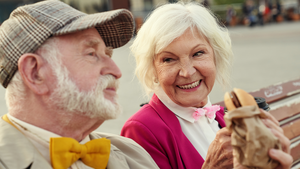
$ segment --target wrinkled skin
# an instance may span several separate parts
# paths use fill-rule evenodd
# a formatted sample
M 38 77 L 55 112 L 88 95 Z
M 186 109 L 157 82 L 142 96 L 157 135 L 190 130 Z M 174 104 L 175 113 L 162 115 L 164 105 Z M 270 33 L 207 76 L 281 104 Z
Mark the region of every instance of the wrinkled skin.
M 207 169 L 205 168 L 214 169 L 232 169 L 233 167 L 233 149 L 231 145 L 231 132 L 226 128 L 221 128 L 217 133 L 215 138 L 211 144 L 210 144 L 205 162 L 202 167 L 202 168 Z
M 202 167 L 204 169 L 233 169 L 231 168 L 238 169 L 247 169 L 247 167 L 242 166 L 234 157 L 236 152 L 233 149 L 231 145 L 231 133 L 225 128 L 223 128 L 217 132 L 216 137 L 209 147 L 207 155 L 205 162 Z M 260 111 L 267 116 L 265 119 L 262 119 L 263 122 L 272 132 L 279 140 L 282 146 L 282 150 L 278 150 L 272 149 L 269 150 L 269 155 L 272 159 L 277 160 L 280 164 L 274 169 L 290 169 L 293 161 L 292 155 L 291 157 L 290 153 L 290 142 L 288 138 L 284 134 L 282 128 L 280 128 L 278 121 L 268 112 L 261 109 Z

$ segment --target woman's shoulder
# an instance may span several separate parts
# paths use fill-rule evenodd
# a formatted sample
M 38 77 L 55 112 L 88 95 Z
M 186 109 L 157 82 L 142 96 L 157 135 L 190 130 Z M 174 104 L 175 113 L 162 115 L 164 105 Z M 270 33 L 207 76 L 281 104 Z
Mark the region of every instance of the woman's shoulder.
M 147 121 L 156 119 L 158 116 L 157 112 L 156 111 L 152 106 L 147 103 L 148 104 L 144 104 L 135 114 L 130 117 L 127 121 L 145 121 L 145 120 Z
M 124 136 L 130 138 L 134 140 L 140 144 L 146 144 L 145 146 L 149 145 L 147 144 L 145 143 L 152 142 L 156 142 L 152 144 L 160 144 L 157 142 L 163 142 L 166 146 L 169 140 L 174 137 L 174 135 L 171 128 L 175 126 L 170 126 L 170 123 L 168 119 L 163 119 L 161 116 L 160 112 L 156 112 L 155 107 L 154 109 L 151 105 L 147 104 L 148 105 L 145 105 L 137 112 L 127 120 L 122 128 L 121 132 L 121 136 Z
M 123 130 L 127 130 L 130 128 L 135 130 L 136 128 L 142 129 L 142 128 L 149 131 L 156 130 L 169 130 L 168 124 L 169 126 L 170 117 L 167 118 L 164 116 L 167 110 L 162 109 L 158 109 L 156 103 L 154 106 L 150 100 L 150 103 L 148 103 L 144 105 L 133 115 L 126 121 L 122 129 Z M 173 114 L 172 114 L 172 115 L 176 116 Z

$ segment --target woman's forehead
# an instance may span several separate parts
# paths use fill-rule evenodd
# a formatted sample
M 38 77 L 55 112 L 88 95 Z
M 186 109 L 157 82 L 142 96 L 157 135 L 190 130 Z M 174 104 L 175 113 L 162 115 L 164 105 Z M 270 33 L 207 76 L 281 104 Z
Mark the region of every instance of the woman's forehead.
M 187 40 L 186 37 L 188 37 L 193 36 L 194 38 L 203 40 L 203 39 L 209 44 L 208 38 L 200 31 L 195 27 L 191 27 L 191 28 L 186 29 L 182 34 L 176 37 L 173 37 L 173 38 L 172 42 L 170 39 L 169 43 L 164 43 L 164 46 L 160 48 L 160 50 L 155 53 L 158 54 L 162 52 L 172 44 L 178 42 L 176 41 Z

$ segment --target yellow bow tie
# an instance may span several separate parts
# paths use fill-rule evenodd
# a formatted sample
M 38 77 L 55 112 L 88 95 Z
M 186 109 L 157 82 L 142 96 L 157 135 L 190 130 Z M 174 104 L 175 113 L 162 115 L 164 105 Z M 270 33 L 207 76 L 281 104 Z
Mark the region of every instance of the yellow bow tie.
M 52 166 L 55 169 L 66 169 L 69 167 L 80 158 L 83 163 L 95 169 L 105 169 L 107 165 L 109 157 L 110 151 L 110 140 L 104 138 L 92 140 L 84 144 L 79 144 L 75 139 L 71 138 L 63 137 L 57 138 L 50 138 L 50 154 Z

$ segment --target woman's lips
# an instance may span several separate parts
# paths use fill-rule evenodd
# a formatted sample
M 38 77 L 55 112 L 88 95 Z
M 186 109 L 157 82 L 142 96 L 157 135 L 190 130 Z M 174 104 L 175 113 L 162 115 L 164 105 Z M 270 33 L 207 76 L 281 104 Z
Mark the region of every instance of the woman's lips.
M 193 83 L 187 85 L 183 85 L 181 86 L 177 85 L 177 87 L 179 87 L 181 89 L 192 89 L 197 87 L 200 86 L 201 81 L 202 81 L 202 79 Z

